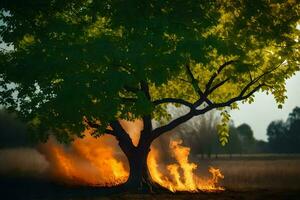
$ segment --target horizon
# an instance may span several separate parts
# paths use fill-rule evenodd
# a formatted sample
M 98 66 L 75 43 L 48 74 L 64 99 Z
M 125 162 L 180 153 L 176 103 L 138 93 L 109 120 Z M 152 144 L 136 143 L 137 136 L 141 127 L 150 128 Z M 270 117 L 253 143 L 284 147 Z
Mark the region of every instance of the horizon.
M 277 120 L 281 120 L 286 121 L 288 116 L 296 106 L 300 106 L 300 72 L 297 72 L 296 74 L 286 81 L 287 98 L 282 108 L 283 109 L 279 109 L 272 95 L 270 94 L 268 95 L 264 93 L 260 92 L 255 94 L 255 101 L 251 104 L 246 103 L 246 104 L 239 103 L 239 110 L 234 110 L 230 112 L 235 126 L 238 126 L 244 123 L 249 124 L 253 131 L 255 139 L 267 141 L 267 133 L 266 135 L 268 125 L 273 121 Z

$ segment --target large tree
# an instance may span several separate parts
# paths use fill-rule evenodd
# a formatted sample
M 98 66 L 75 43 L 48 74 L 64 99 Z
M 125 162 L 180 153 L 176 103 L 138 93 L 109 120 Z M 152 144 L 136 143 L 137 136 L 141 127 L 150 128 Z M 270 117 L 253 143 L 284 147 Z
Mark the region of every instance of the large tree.
M 194 117 L 215 109 L 227 107 L 232 109 L 237 108 L 236 101 L 252 102 L 254 93 L 258 91 L 272 93 L 280 106 L 285 100 L 285 80 L 293 75 L 299 68 L 299 30 L 295 29 L 299 21 L 299 5 L 297 1 L 265 0 L 208 1 L 192 0 L 167 0 L 163 1 L 153 0 L 101 0 L 44 0 L 18 1 L 5 0 L 1 2 L 1 25 L 0 31 L 2 42 L 0 74 L 1 94 L 0 103 L 8 110 L 16 112 L 21 119 L 25 120 L 40 139 L 46 140 L 49 133 L 53 133 L 60 141 L 67 141 L 75 136 L 82 137 L 82 127 L 92 129 L 95 137 L 105 134 L 111 134 L 118 140 L 120 147 L 128 158 L 130 169 L 127 185 L 133 188 L 145 189 L 152 185 L 146 162 L 151 143 L 158 137 Z M 143 120 L 144 124 L 137 147 L 133 142 L 120 123 L 120 119 L 132 120 L 137 118 Z M 189 111 L 176 119 L 171 119 L 166 111 L 167 104 L 189 107 Z M 226 144 L 229 114 L 222 110 L 223 126 L 219 126 L 221 142 Z M 152 124 L 153 119 L 163 121 L 162 125 L 154 128 Z

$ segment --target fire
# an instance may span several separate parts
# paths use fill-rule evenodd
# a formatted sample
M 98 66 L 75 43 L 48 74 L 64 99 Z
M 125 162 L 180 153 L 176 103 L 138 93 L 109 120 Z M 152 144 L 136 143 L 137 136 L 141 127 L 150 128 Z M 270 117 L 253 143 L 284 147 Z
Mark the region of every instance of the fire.
M 172 140 L 169 145 L 171 152 L 171 156 L 178 162 L 164 166 L 168 171 L 168 175 L 164 175 L 158 170 L 159 166 L 157 161 L 159 154 L 155 149 L 150 152 L 148 160 L 148 164 L 150 172 L 152 177 L 156 182 L 174 192 L 177 191 L 189 191 L 194 192 L 199 190 L 204 191 L 213 191 L 224 190 L 224 188 L 217 186 L 219 180 L 224 178 L 220 170 L 212 167 L 209 168 L 209 172 L 211 173 L 211 178 L 206 179 L 198 176 L 194 171 L 197 167 L 197 165 L 188 161 L 188 157 L 190 152 L 190 148 L 182 146 L 182 140 Z
M 128 162 L 125 156 L 121 151 L 115 139 L 109 135 L 105 135 L 100 138 L 94 138 L 86 131 L 84 139 L 76 139 L 70 146 L 66 146 L 59 144 L 53 139 L 48 142 L 41 148 L 51 165 L 52 173 L 55 177 L 60 178 L 69 183 L 74 184 L 85 184 L 97 186 L 114 186 L 125 182 L 129 175 Z M 204 178 L 197 175 L 195 171 L 198 167 L 195 163 L 189 162 L 188 158 L 190 153 L 190 148 L 182 146 L 182 140 L 171 140 L 169 146 L 171 156 L 175 162 L 166 164 L 160 161 L 161 153 L 157 148 L 152 147 L 147 160 L 148 167 L 151 175 L 154 181 L 173 192 L 178 191 L 210 191 L 225 190 L 221 187 L 217 186 L 219 180 L 224 178 L 220 170 L 212 167 L 208 168 L 212 178 Z M 137 144 L 138 139 L 136 136 L 139 131 L 137 128 L 132 128 L 132 122 L 121 121 L 122 125 L 130 134 L 135 144 Z
M 55 177 L 60 178 L 69 183 L 78 184 L 84 184 L 102 186 L 111 186 L 120 184 L 126 181 L 128 176 L 128 171 L 124 157 L 119 155 L 120 151 L 117 147 L 117 144 L 111 136 L 104 136 L 100 139 L 97 139 L 87 134 L 83 139 L 76 139 L 71 146 L 67 147 L 57 143 L 56 141 L 52 139 L 42 146 L 42 150 L 46 156 L 51 165 L 51 172 Z

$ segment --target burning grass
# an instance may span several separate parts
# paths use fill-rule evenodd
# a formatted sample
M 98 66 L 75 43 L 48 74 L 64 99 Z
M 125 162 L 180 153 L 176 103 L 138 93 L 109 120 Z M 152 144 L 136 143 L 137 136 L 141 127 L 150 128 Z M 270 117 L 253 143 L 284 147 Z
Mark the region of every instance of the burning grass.
M 173 192 L 178 191 L 188 191 L 192 192 L 201 191 L 205 191 L 209 192 L 216 191 L 220 191 L 224 190 L 224 188 L 217 186 L 219 180 L 224 178 L 220 170 L 212 167 L 209 167 L 210 178 L 204 178 L 196 174 L 195 171 L 198 166 L 194 163 L 189 161 L 188 159 L 190 152 L 190 148 L 182 146 L 182 140 L 171 140 L 169 145 L 170 149 L 171 155 L 175 160 L 175 163 L 159 166 L 158 161 L 159 156 L 159 152 L 154 147 L 150 154 L 148 160 L 148 164 L 150 172 L 154 180 L 161 185 L 166 188 Z M 161 172 L 163 167 L 166 173 L 164 174 Z
M 129 175 L 128 161 L 124 154 L 113 137 L 109 135 L 105 135 L 98 138 L 91 137 L 91 130 L 84 131 L 85 137 L 81 139 L 77 138 L 69 147 L 57 143 L 53 138 L 45 144 L 40 147 L 41 150 L 46 157 L 50 164 L 51 175 L 63 181 L 71 184 L 95 186 L 116 186 L 126 182 Z M 224 178 L 220 170 L 213 167 L 208 168 L 209 177 L 202 177 L 196 173 L 197 164 L 189 161 L 190 148 L 182 146 L 182 140 L 168 138 L 161 146 L 153 144 L 149 153 L 147 163 L 150 173 L 154 181 L 173 192 L 178 191 L 187 191 L 191 192 L 202 191 L 221 191 L 225 189 L 218 185 L 218 180 Z M 137 145 L 143 125 L 142 121 L 138 120 L 133 122 L 120 120 L 122 126 L 130 136 L 134 145 Z M 169 159 L 168 163 L 165 158 Z
M 155 199 L 163 200 L 168 199 L 178 200 L 185 199 L 299 199 L 300 189 L 299 181 L 300 179 L 300 157 L 288 155 L 280 156 L 257 155 L 253 156 L 241 157 L 240 156 L 229 159 L 228 157 L 224 158 L 200 160 L 193 162 L 200 163 L 200 173 L 207 170 L 208 166 L 212 165 L 221 168 L 226 178 L 219 183 L 227 190 L 223 192 L 207 193 L 200 192 L 192 194 L 184 192 L 177 192 L 176 195 L 167 193 L 159 194 L 140 194 L 124 193 L 114 194 L 115 190 L 97 188 L 89 187 L 86 190 L 79 187 L 72 187 L 53 183 L 48 183 L 46 179 L 38 180 L 32 176 L 26 170 L 27 178 L 25 176 L 13 178 L 9 176 L 9 172 L 5 169 L 6 177 L 0 176 L 0 191 L 4 199 L 95 199 L 142 199 L 146 200 Z M 19 156 L 26 156 L 31 157 L 25 151 L 19 151 Z M 5 161 L 1 162 L 0 165 L 5 165 L 9 160 L 8 156 Z M 16 159 L 19 157 L 15 156 L 9 159 Z M 22 167 L 22 163 L 18 163 L 18 167 Z M 7 151 L 0 150 L 3 154 Z M 37 161 L 32 161 L 33 165 Z M 18 168 L 14 167 L 15 171 Z
M 85 135 L 84 139 L 77 139 L 68 147 L 58 144 L 53 138 L 44 145 L 41 146 L 41 151 L 43 152 L 50 164 L 50 170 L 52 175 L 57 179 L 66 183 L 76 185 L 105 186 L 114 186 L 125 182 L 128 176 L 128 167 L 123 155 L 121 155 L 116 142 L 111 136 L 104 136 L 100 139 L 96 139 L 89 135 Z
M 69 148 L 59 144 L 52 139 L 46 144 L 42 146 L 42 150 L 52 166 L 50 168 L 53 175 L 67 183 L 83 185 L 100 186 L 115 186 L 125 182 L 129 174 L 128 164 L 124 156 L 113 139 L 109 136 L 105 136 L 100 139 L 96 139 L 87 134 L 83 139 L 76 139 Z M 209 168 L 210 177 L 202 177 L 194 173 L 198 165 L 188 161 L 190 148 L 182 146 L 182 140 L 171 140 L 169 147 L 170 156 L 174 158 L 172 163 L 164 163 L 160 156 L 160 151 L 153 146 L 148 158 L 148 165 L 150 173 L 153 178 L 157 183 L 173 192 L 178 191 L 188 191 L 193 192 L 200 191 L 220 191 L 225 189 L 217 185 L 219 180 L 224 178 L 220 170 L 212 167 Z

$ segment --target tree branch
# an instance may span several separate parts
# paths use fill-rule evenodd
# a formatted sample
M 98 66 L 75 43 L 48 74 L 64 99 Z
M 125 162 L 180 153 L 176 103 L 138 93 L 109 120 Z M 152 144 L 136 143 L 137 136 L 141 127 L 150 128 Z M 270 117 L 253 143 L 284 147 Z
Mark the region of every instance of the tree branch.
M 228 61 L 223 64 L 218 68 L 217 72 L 216 72 L 212 75 L 210 79 L 206 85 L 206 88 L 204 94 L 207 94 L 205 95 L 209 94 L 209 93 L 211 89 L 211 87 L 215 79 L 222 71 L 225 67 L 231 64 L 237 60 L 231 60 L 229 61 Z M 220 84 L 219 88 L 221 86 Z
M 110 125 L 112 127 L 114 134 L 114 135 L 119 142 L 120 147 L 124 150 L 129 148 L 130 150 L 134 149 L 134 146 L 132 141 L 130 137 L 126 131 L 123 128 L 118 120 L 111 122 Z
M 230 78 L 226 78 L 226 79 L 218 83 L 211 88 L 208 93 L 210 94 L 215 90 L 220 87 L 228 81 L 230 80 Z
M 152 141 L 164 133 L 168 131 L 170 131 L 179 125 L 187 121 L 193 117 L 195 116 L 194 112 L 192 109 L 191 111 L 184 115 L 175 119 L 168 124 L 157 128 L 152 131 Z
M 207 96 L 210 94 L 215 90 L 223 85 L 228 81 L 230 80 L 230 78 L 226 78 L 226 79 L 213 86 L 209 91 L 205 91 L 204 95 Z M 198 107 L 205 101 L 204 98 L 202 98 L 198 99 L 193 105 L 196 109 Z M 214 103 L 210 101 L 208 105 L 212 105 Z
M 202 104 L 204 102 L 205 102 L 209 105 L 210 105 L 214 104 L 206 97 L 210 94 L 215 90 L 220 87 L 224 84 L 230 79 L 228 78 L 215 85 L 211 88 L 213 82 L 217 76 L 219 74 L 220 74 L 225 67 L 235 62 L 235 60 L 231 60 L 231 61 L 226 62 L 218 68 L 217 72 L 213 74 L 209 81 L 206 85 L 206 89 L 204 93 L 203 93 L 198 85 L 198 83 L 193 74 L 188 64 L 184 66 L 186 66 L 186 70 L 189 77 L 191 78 L 192 82 L 189 82 L 185 80 L 186 82 L 191 83 L 197 93 L 199 94 L 200 98 L 193 104 L 190 103 L 181 99 L 169 98 L 162 99 L 152 102 L 156 105 L 163 103 L 178 103 L 186 106 L 192 109 L 196 108 Z
M 193 74 L 190 68 L 189 64 L 187 64 L 185 65 L 187 73 L 190 78 L 192 82 L 191 83 L 194 89 L 199 96 L 200 98 L 198 104 L 201 100 L 203 104 L 203 101 L 207 102 L 208 104 L 212 104 L 212 103 L 202 91 L 199 86 L 198 83 L 198 82 L 193 75 Z
M 177 78 L 178 80 L 191 84 L 191 82 L 182 78 Z
M 165 98 L 157 100 L 156 100 L 152 102 L 155 105 L 159 105 L 165 103 L 176 103 L 184 105 L 192 109 L 193 108 L 193 104 L 189 102 L 182 99 L 176 98 Z
M 89 127 L 94 129 L 98 129 L 100 128 L 100 124 L 98 123 L 89 121 L 85 116 L 84 119 L 84 123 L 86 123 Z M 106 128 L 108 129 L 104 129 L 106 130 L 104 131 L 106 134 L 115 135 L 114 131 L 110 129 Z
M 261 84 L 256 87 L 250 92 L 247 95 L 243 96 L 241 94 L 238 96 L 229 100 L 229 101 L 222 103 L 214 103 L 208 106 L 203 109 L 199 110 L 191 110 L 186 114 L 176 119 L 175 119 L 168 124 L 157 128 L 153 130 L 153 140 L 158 137 L 164 133 L 168 131 L 170 131 L 179 125 L 187 121 L 195 116 L 197 116 L 205 113 L 213 109 L 221 107 L 230 106 L 232 103 L 246 99 L 249 97 L 263 86 L 263 84 Z
M 140 138 L 138 143 L 138 147 L 142 147 L 141 146 L 145 147 L 150 146 L 152 134 L 153 134 L 152 129 L 153 129 L 152 124 L 152 120 L 151 115 L 147 115 L 143 116 L 143 130 L 141 132 Z M 149 139 L 150 137 L 150 141 Z
M 261 80 L 261 78 L 265 77 L 266 75 L 271 73 L 277 69 L 283 64 L 281 62 L 280 64 L 273 68 L 264 72 L 260 75 L 250 81 L 244 88 L 241 92 L 242 95 L 244 95 L 249 88 L 256 83 Z
M 130 137 L 125 130 L 124 130 L 119 121 L 114 121 L 110 123 L 110 127 L 113 129 L 106 128 L 104 133 L 109 134 L 115 136 L 118 141 L 121 148 L 128 153 L 134 149 L 134 146 Z M 93 122 L 89 121 L 85 116 L 83 119 L 83 120 L 89 127 L 95 129 L 99 129 L 100 127 L 100 123 Z
M 205 108 L 198 110 L 195 109 L 199 103 L 200 106 L 204 101 L 203 97 L 200 97 L 198 101 L 195 102 L 189 112 L 186 114 L 173 120 L 166 125 L 157 128 L 153 130 L 152 134 L 153 136 L 152 140 L 153 140 L 158 137 L 164 133 L 168 131 L 170 131 L 179 125 L 187 121 L 193 117 L 199 115 L 204 114 L 209 111 L 216 108 L 224 107 L 229 106 L 233 103 L 239 101 L 247 99 L 260 89 L 263 86 L 271 87 L 265 83 L 261 83 L 254 87 L 251 91 L 246 94 L 246 93 L 252 85 L 253 86 L 264 77 L 268 74 L 273 72 L 274 71 L 279 67 L 283 64 L 282 63 L 277 66 L 265 72 L 257 77 L 253 79 L 251 78 L 250 82 L 245 86 L 239 94 L 238 96 L 234 97 L 229 100 L 225 102 L 219 103 L 212 103 L 205 107 Z M 229 78 L 222 81 L 211 88 L 211 84 L 209 84 L 207 84 L 209 89 L 209 94 L 229 80 Z M 230 64 L 230 63 L 225 65 L 224 64 L 219 68 L 218 73 L 220 73 L 224 67 Z M 212 83 L 215 78 L 211 78 L 211 83 Z M 233 61 L 230 62 L 232 63 Z
M 141 91 L 143 91 L 146 97 L 150 102 L 151 100 L 151 95 L 150 97 L 149 87 L 147 81 L 143 80 L 140 82 L 141 87 Z
M 250 97 L 251 96 L 263 86 L 266 84 L 259 84 L 251 91 L 248 94 L 244 95 L 246 93 L 242 91 L 239 95 L 225 102 L 221 103 L 215 103 L 212 105 L 205 108 L 201 110 L 197 110 L 196 115 L 199 115 L 204 113 L 208 111 L 213 109 L 218 108 L 229 106 L 233 103 L 239 101 L 244 100 Z

